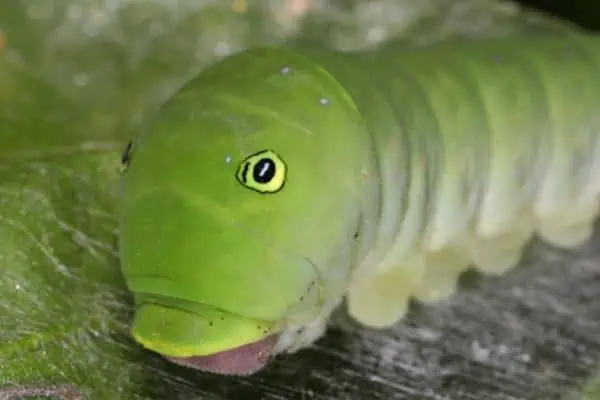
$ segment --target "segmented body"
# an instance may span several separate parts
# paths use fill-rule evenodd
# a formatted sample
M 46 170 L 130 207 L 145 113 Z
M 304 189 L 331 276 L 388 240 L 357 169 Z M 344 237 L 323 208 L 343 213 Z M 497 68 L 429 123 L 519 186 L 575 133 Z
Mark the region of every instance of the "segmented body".
M 238 53 L 206 69 L 170 99 L 156 115 L 152 128 L 132 144 L 123 159 L 126 180 L 121 235 L 123 272 L 139 306 L 132 329 L 137 340 L 150 349 L 201 368 L 214 368 L 194 357 L 214 355 L 216 361 L 245 354 L 242 346 L 278 338 L 270 354 L 304 348 L 322 335 L 332 310 L 346 298 L 350 315 L 367 326 L 389 326 L 403 317 L 412 296 L 424 301 L 436 301 L 453 294 L 459 275 L 471 265 L 486 273 L 503 273 L 516 265 L 525 246 L 536 232 L 552 244 L 573 248 L 589 237 L 598 208 L 600 184 L 600 78 L 600 37 L 572 34 L 549 37 L 526 35 L 476 41 L 451 41 L 418 48 L 391 45 L 371 52 L 345 53 L 307 46 L 259 48 Z M 262 363 L 251 357 L 251 370 Z
M 425 301 L 439 300 L 454 291 L 459 274 L 472 264 L 485 273 L 501 273 L 516 265 L 523 248 L 536 231 L 548 242 L 560 246 L 577 246 L 589 237 L 598 208 L 598 191 L 600 187 L 600 79 L 600 41 L 598 37 L 571 37 L 500 39 L 489 42 L 464 42 L 399 52 L 387 48 L 365 55 L 334 55 L 308 51 L 308 55 L 325 67 L 346 89 L 363 115 L 372 138 L 378 174 L 369 178 L 381 181 L 371 209 L 363 210 L 364 218 L 377 223 L 366 224 L 360 233 L 369 244 L 367 253 L 362 253 L 348 295 L 350 312 L 362 322 L 372 325 L 389 325 L 402 316 L 411 295 Z

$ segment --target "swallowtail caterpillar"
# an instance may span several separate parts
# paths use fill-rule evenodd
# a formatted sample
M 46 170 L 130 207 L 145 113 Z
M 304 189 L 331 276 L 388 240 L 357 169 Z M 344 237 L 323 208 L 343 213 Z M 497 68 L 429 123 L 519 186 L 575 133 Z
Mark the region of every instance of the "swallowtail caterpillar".
M 517 265 L 523 248 L 535 233 L 554 245 L 573 249 L 589 238 L 598 209 L 600 178 L 600 37 L 582 34 L 549 37 L 526 35 L 477 41 L 457 40 L 415 49 L 389 45 L 371 52 L 345 53 L 306 46 L 257 48 L 235 54 L 210 66 L 179 91 L 154 115 L 147 128 L 130 143 L 124 156 L 121 231 L 122 272 L 137 304 L 131 333 L 140 344 L 178 364 L 221 374 L 251 374 L 263 368 L 274 355 L 304 348 L 323 335 L 331 312 L 344 302 L 350 315 L 366 326 L 388 328 L 404 316 L 410 297 L 430 304 L 454 293 L 459 275 L 471 265 L 486 274 L 502 274 Z

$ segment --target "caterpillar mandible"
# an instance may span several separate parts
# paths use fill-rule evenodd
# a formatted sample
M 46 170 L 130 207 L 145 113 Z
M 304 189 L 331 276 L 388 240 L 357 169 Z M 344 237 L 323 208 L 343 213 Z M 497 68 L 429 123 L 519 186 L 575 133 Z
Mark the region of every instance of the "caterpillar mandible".
M 120 241 L 123 275 L 135 296 L 136 310 L 131 333 L 139 343 L 176 363 L 220 374 L 251 374 L 263 368 L 274 355 L 307 347 L 324 333 L 330 313 L 345 300 L 350 315 L 363 324 L 375 327 L 391 326 L 405 314 L 410 297 L 433 303 L 454 293 L 458 276 L 472 264 L 485 274 L 501 274 L 516 266 L 525 243 L 536 233 L 551 244 L 575 248 L 589 237 L 598 209 L 600 182 L 600 37 L 578 33 L 562 37 L 518 36 L 477 41 L 458 40 L 412 49 L 391 45 L 369 52 L 346 53 L 306 46 L 257 48 L 235 54 L 204 70 L 166 103 L 124 154 Z

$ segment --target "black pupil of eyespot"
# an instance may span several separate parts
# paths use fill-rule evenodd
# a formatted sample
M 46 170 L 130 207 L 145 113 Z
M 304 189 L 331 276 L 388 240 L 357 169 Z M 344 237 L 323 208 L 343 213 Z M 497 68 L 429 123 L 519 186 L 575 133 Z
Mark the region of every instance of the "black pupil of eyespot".
M 253 179 L 258 183 L 265 184 L 271 181 L 274 177 L 276 168 L 274 161 L 268 158 L 262 158 L 257 162 L 253 168 Z

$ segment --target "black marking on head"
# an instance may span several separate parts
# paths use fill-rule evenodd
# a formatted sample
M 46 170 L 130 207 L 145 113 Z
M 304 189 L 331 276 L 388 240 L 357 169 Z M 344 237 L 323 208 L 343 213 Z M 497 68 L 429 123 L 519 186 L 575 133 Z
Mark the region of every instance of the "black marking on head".
M 133 140 L 130 140 L 123 151 L 121 157 L 121 166 L 120 173 L 123 174 L 128 170 L 131 161 L 133 150 L 132 152 L 133 146 Z
M 247 179 L 248 171 L 250 164 L 251 163 L 247 162 L 244 165 L 243 170 L 241 176 L 242 181 L 244 184 L 247 183 Z

